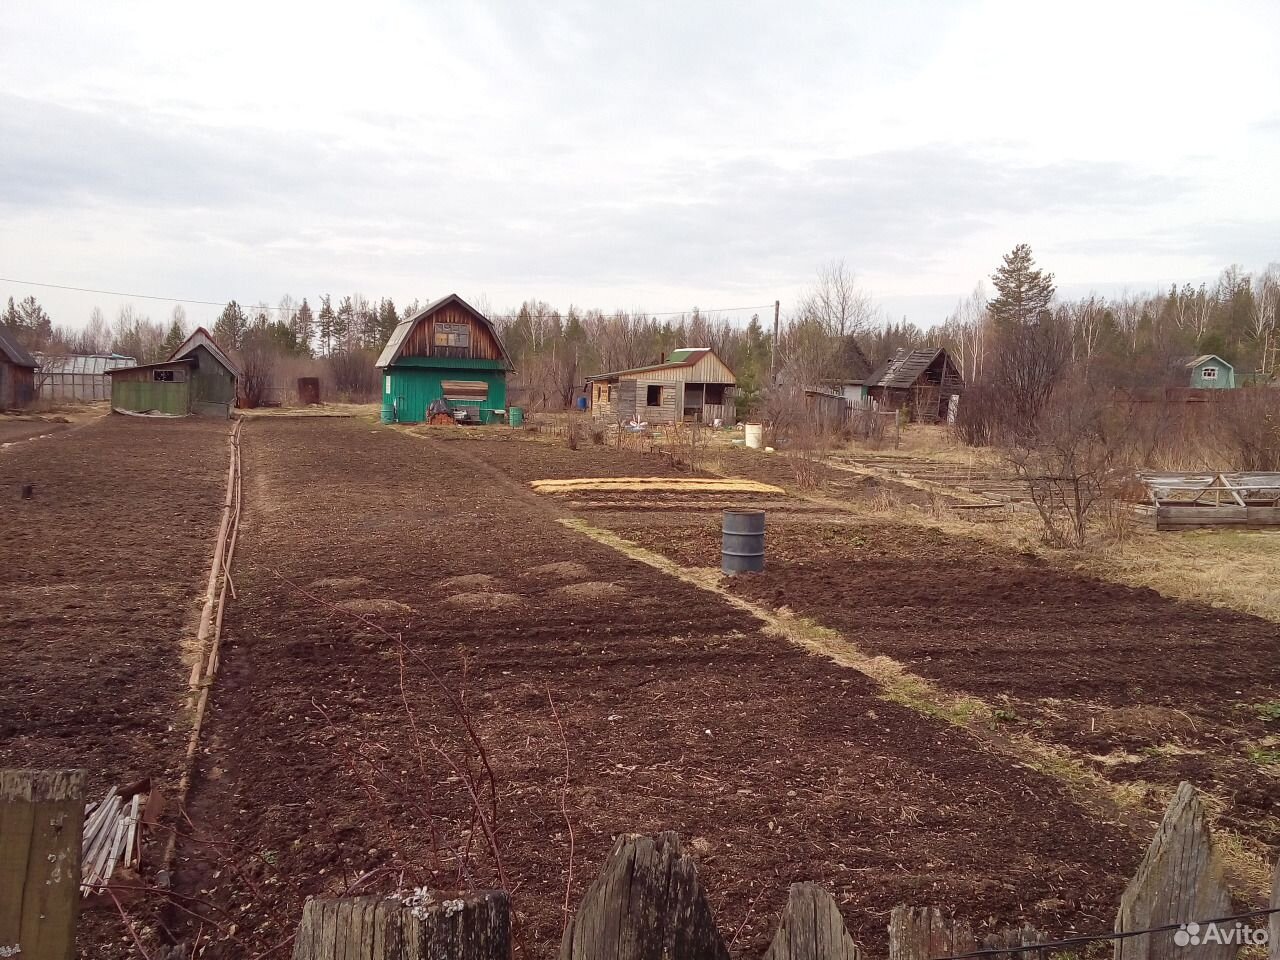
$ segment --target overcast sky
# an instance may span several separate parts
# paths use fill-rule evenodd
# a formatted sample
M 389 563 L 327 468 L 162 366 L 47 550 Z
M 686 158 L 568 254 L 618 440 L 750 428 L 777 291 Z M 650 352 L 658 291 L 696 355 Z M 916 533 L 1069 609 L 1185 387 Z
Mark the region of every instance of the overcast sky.
M 1229 262 L 1254 271 L 1280 254 L 1280 2 L 996 2 L 670 3 L 430 3 L 413 1 L 175 3 L 2 0 L 0 17 L 0 277 L 216 301 L 359 292 L 403 301 L 457 292 L 502 312 L 533 296 L 560 306 L 670 310 L 793 302 L 821 263 L 842 257 L 888 314 L 934 324 L 1018 242 L 1028 242 L 1065 292 L 1136 290 L 1211 278 Z M 113 315 L 121 301 L 0 282 L 0 296 L 36 294 L 60 323 L 81 324 L 96 303 Z M 168 317 L 171 303 L 137 301 L 154 318 Z M 186 307 L 191 320 L 210 320 L 217 308 Z

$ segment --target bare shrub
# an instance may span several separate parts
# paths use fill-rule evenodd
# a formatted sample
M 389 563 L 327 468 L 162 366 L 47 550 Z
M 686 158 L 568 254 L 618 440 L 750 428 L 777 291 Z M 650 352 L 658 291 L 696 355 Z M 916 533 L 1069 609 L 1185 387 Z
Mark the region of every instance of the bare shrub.
M 1226 454 L 1231 459 L 1231 469 L 1245 471 L 1280 471 L 1280 392 L 1272 388 L 1246 388 L 1233 392 L 1234 396 L 1216 403 L 1216 423 L 1222 440 L 1228 447 Z
M 873 409 L 856 407 L 849 413 L 848 428 L 851 437 L 859 441 L 872 449 L 878 449 L 885 444 L 889 418 Z
M 329 378 L 333 388 L 343 399 L 355 402 L 371 400 L 377 396 L 379 383 L 377 371 L 374 365 L 376 358 L 371 351 L 360 349 L 336 351 L 328 358 Z
M 1025 482 L 1042 524 L 1044 540 L 1052 547 L 1084 547 L 1095 510 L 1110 500 L 1122 500 L 1123 488 L 1132 475 L 1130 468 L 1131 443 L 1125 428 L 1125 418 L 1115 416 L 1115 408 L 1081 381 L 1058 389 L 1037 419 L 1034 431 L 1020 431 L 1012 436 L 1005 453 L 1017 476 Z
M 674 466 L 698 470 L 705 456 L 708 439 L 706 426 L 697 421 L 684 421 L 678 420 L 664 426 L 664 450 Z
M 997 446 L 1005 432 L 1006 406 L 1000 391 L 988 385 L 975 385 L 966 390 L 957 409 L 955 419 L 951 426 L 952 433 L 959 442 L 972 447 Z
M 241 374 L 239 384 L 242 399 L 246 407 L 252 409 L 263 405 L 267 400 L 273 387 L 273 382 L 277 359 L 275 347 L 268 338 L 251 331 L 245 335 L 240 351 Z

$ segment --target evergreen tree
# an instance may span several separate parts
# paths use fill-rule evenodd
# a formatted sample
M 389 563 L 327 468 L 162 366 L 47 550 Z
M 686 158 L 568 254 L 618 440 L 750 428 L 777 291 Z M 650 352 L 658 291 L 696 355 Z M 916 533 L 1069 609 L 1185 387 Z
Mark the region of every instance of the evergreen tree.
M 334 334 L 335 315 L 331 305 L 330 295 L 326 294 L 321 297 L 321 308 L 317 316 L 318 334 L 325 355 L 331 354 Z
M 333 318 L 333 340 L 336 347 L 344 352 L 350 349 L 356 330 L 356 309 L 351 296 L 345 296 Z
M 315 321 L 313 313 L 305 296 L 301 305 L 296 312 L 292 322 L 293 338 L 300 352 L 310 353 Z
M 378 312 L 377 335 L 377 347 L 385 344 L 389 339 L 399 321 L 399 316 L 393 301 L 389 298 L 384 298 L 380 303 Z
M 1053 273 L 1047 274 L 1036 268 L 1030 245 L 1020 244 L 1003 258 L 1003 265 L 991 276 L 998 295 L 987 304 L 990 315 L 998 326 L 1025 325 L 1037 320 L 1049 307 L 1055 292 Z
M 8 332 L 16 334 L 20 326 L 19 316 L 16 309 L 14 300 L 11 295 L 8 299 L 7 306 L 0 321 Z
M 47 345 L 52 336 L 52 326 L 51 319 L 34 296 L 28 296 L 19 303 L 17 309 L 17 327 L 20 339 L 31 349 L 41 349 Z
M 165 357 L 171 357 L 176 350 L 181 346 L 185 339 L 185 334 L 178 320 L 174 319 L 164 340 L 162 349 Z
M 244 335 L 248 328 L 248 317 L 236 301 L 232 300 L 227 303 L 214 325 L 213 334 L 220 345 L 226 348 L 240 348 Z

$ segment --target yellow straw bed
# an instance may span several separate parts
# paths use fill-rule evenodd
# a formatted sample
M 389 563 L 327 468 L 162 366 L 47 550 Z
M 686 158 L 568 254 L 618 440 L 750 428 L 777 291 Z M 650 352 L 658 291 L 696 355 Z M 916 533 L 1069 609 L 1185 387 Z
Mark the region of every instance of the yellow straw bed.
M 631 491 L 640 492 L 657 491 L 695 493 L 704 492 L 729 493 L 786 494 L 782 487 L 748 480 L 717 478 L 620 477 L 616 478 L 584 478 L 537 480 L 529 483 L 536 492 L 548 494 L 563 494 L 579 492 L 608 491 Z

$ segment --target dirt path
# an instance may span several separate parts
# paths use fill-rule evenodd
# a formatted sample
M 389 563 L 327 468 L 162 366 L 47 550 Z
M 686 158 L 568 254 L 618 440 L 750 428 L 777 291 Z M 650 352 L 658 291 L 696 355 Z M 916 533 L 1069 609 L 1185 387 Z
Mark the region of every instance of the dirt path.
M 277 419 L 250 424 L 243 437 L 246 499 L 236 584 L 191 812 L 208 843 L 185 846 L 179 882 L 237 918 L 235 934 L 222 923 L 206 956 L 241 956 L 279 943 L 295 927 L 304 896 L 423 882 L 438 887 L 494 884 L 498 865 L 481 837 L 465 788 L 464 765 L 480 769 L 452 699 L 465 691 L 465 713 L 485 745 L 497 782 L 497 848 L 533 955 L 555 955 L 570 849 L 562 801 L 574 834 L 573 893 L 576 902 L 619 832 L 676 829 L 694 852 L 726 936 L 760 897 L 734 948 L 743 956 L 762 953 L 791 880 L 816 880 L 836 892 L 852 931 L 871 947 L 882 947 L 888 910 L 898 902 L 945 905 L 979 925 L 1027 920 L 1055 931 L 1109 927 L 1113 903 L 1148 839 L 1086 815 L 1062 784 L 993 755 L 961 730 L 883 700 L 867 678 L 761 632 L 759 621 L 721 599 L 639 564 L 554 522 L 562 506 L 542 501 L 505 475 L 527 445 L 442 444 L 353 421 Z

